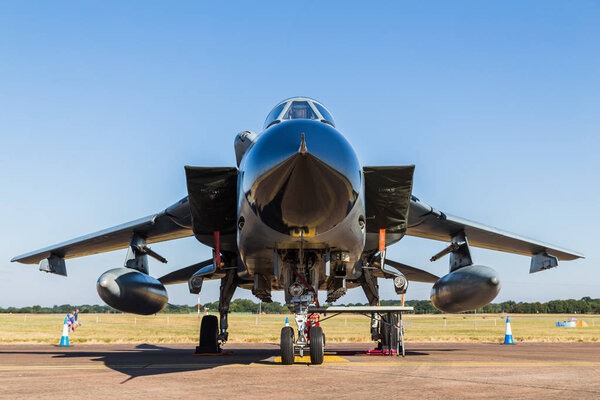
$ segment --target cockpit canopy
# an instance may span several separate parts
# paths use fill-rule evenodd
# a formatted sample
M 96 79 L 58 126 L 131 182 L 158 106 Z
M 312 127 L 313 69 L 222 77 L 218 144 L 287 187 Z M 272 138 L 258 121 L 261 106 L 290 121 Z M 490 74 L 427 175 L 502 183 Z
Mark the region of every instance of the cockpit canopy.
M 301 119 L 306 119 L 317 120 L 335 127 L 335 123 L 332 116 L 326 108 L 316 100 L 304 97 L 295 97 L 283 101 L 279 104 L 270 112 L 265 121 L 264 128 L 265 129 L 284 120 Z

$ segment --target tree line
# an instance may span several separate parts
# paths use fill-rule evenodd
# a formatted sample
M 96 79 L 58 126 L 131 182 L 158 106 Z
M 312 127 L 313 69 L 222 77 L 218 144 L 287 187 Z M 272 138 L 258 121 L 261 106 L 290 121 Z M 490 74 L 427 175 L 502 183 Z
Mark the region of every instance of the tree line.
M 500 303 L 491 303 L 477 310 L 477 313 L 522 313 L 533 314 L 538 313 L 561 314 L 582 314 L 589 313 L 600 314 L 600 299 L 593 299 L 589 297 L 584 297 L 579 300 L 572 299 L 564 300 L 554 300 L 547 302 L 520 302 L 508 301 Z M 48 307 L 38 306 L 0 308 L 0 313 L 24 313 L 33 314 L 68 313 L 78 308 L 81 313 L 120 313 L 106 305 L 75 305 L 65 304 Z M 277 302 L 267 303 L 259 303 L 246 299 L 235 299 L 231 303 L 229 312 L 240 313 L 254 313 L 263 312 L 267 314 L 282 314 L 291 312 L 288 307 Z M 441 314 L 439 310 L 435 309 L 429 300 L 407 300 L 405 305 L 414 307 L 414 314 Z M 197 312 L 197 305 L 178 305 L 168 304 L 161 313 L 178 313 L 185 314 Z M 218 301 L 201 305 L 202 314 L 205 308 L 210 312 L 218 312 Z M 401 300 L 382 300 L 380 305 L 401 305 Z M 352 306 L 367 305 L 363 303 L 351 303 L 345 305 Z
M 522 302 L 508 301 L 500 303 L 492 303 L 476 310 L 477 313 L 516 313 L 533 314 L 537 313 L 552 314 L 583 314 L 587 313 L 600 314 L 600 299 L 593 299 L 589 297 L 584 297 L 579 300 L 572 299 L 562 300 L 554 300 L 546 302 Z M 405 302 L 406 305 L 414 307 L 414 313 L 421 314 L 440 314 L 442 312 L 434 308 L 429 300 L 411 300 Z M 397 300 L 383 300 L 380 305 L 399 305 L 402 303 Z

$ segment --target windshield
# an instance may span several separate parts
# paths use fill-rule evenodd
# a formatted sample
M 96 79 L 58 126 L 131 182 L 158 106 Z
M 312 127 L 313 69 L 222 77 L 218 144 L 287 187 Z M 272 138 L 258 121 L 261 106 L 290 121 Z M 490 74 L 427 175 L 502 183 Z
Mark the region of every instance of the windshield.
M 335 126 L 332 116 L 324 106 L 309 98 L 297 97 L 286 100 L 279 104 L 270 112 L 265 121 L 263 129 L 266 129 L 271 126 L 284 120 L 301 119 L 319 120 L 322 122 Z
M 319 119 L 307 101 L 293 101 L 285 114 L 282 118 L 283 120 L 300 119 Z

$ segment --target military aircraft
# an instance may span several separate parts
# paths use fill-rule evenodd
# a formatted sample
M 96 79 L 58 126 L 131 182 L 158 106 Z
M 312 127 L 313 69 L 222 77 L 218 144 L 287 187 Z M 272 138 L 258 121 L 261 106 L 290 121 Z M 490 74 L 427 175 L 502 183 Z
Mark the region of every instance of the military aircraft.
M 501 286 L 495 271 L 489 267 L 474 264 L 470 252 L 470 246 L 531 256 L 530 274 L 557 266 L 559 260 L 573 260 L 584 256 L 576 252 L 526 238 L 441 212 L 412 195 L 414 166 L 361 166 L 353 147 L 337 129 L 332 115 L 322 103 L 307 97 L 295 97 L 279 102 L 267 116 L 262 133 L 240 132 L 234 139 L 237 167 L 185 167 L 188 196 L 156 214 L 15 257 L 11 260 L 28 264 L 39 263 L 40 270 L 66 276 L 65 259 L 128 248 L 124 266 L 104 272 L 97 281 L 97 291 L 105 303 L 120 311 L 145 315 L 160 312 L 169 301 L 164 285 L 187 282 L 190 292 L 199 294 L 204 280 L 221 279 L 219 302 L 220 321 L 214 316 L 204 316 L 200 329 L 200 351 L 217 351 L 228 338 L 228 309 L 236 287 L 248 289 L 260 300 L 270 303 L 272 290 L 283 290 L 286 302 L 295 315 L 298 337 L 290 326 L 283 327 L 281 333 L 282 364 L 293 364 L 295 352 L 310 347 L 311 361 L 318 364 L 323 361 L 324 336 L 321 328 L 309 320 L 312 305 L 318 306 L 318 290 L 327 291 L 327 302 L 335 302 L 350 288 L 361 286 L 372 307 L 379 304 L 378 278 L 391 278 L 398 295 L 406 292 L 409 281 L 432 282 L 431 301 L 440 311 L 456 313 L 482 307 L 496 298 Z M 441 278 L 423 270 L 386 258 L 386 248 L 401 240 L 405 234 L 449 243 L 431 261 L 449 254 L 450 272 Z M 148 256 L 162 262 L 167 261 L 147 245 L 157 242 L 193 236 L 201 243 L 213 249 L 213 258 L 175 271 L 157 279 L 149 275 Z M 384 327 L 391 325 L 372 313 L 371 336 L 382 345 L 389 345 Z

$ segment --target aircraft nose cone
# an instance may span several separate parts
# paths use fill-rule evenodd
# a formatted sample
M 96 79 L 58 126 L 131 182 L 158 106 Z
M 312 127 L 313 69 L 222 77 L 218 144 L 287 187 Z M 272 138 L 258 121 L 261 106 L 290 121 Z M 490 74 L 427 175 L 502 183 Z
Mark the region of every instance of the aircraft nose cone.
M 243 188 L 247 199 L 256 214 L 270 227 L 280 232 L 295 235 L 302 231 L 307 235 L 313 235 L 327 231 L 343 220 L 355 203 L 361 183 L 360 165 L 353 149 L 342 135 L 333 128 L 320 122 L 304 120 L 296 120 L 281 123 L 269 129 L 261 136 L 248 155 L 248 160 L 244 167 Z

